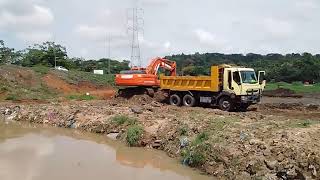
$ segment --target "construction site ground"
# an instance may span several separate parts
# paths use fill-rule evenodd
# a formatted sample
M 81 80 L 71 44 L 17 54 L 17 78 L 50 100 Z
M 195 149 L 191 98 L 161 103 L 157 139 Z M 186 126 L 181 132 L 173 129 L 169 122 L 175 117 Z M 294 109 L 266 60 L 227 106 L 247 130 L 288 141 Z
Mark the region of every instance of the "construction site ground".
M 123 98 L 112 98 L 115 90 L 110 87 L 102 87 L 84 82 L 73 85 L 54 73 L 48 73 L 41 77 L 38 85 L 49 82 L 45 87 L 55 94 L 60 94 L 59 98 L 55 98 L 43 100 L 35 100 L 29 99 L 17 101 L 8 100 L 0 102 L 0 121 L 13 122 L 27 122 L 48 125 L 65 128 L 73 128 L 100 134 L 105 137 L 109 136 L 126 143 L 127 130 L 131 123 L 116 124 L 113 120 L 114 116 L 122 115 L 135 120 L 135 123 L 143 128 L 143 134 L 137 145 L 146 148 L 152 148 L 164 151 L 171 157 L 175 158 L 182 163 L 198 169 L 214 177 L 221 179 L 320 179 L 320 119 L 319 94 L 311 97 L 295 98 L 264 98 L 262 104 L 256 105 L 249 108 L 248 112 L 225 112 L 213 107 L 195 107 L 191 108 L 171 106 L 160 101 L 161 97 L 151 98 L 146 95 L 140 95 L 134 96 L 129 99 Z M 66 99 L 64 94 L 77 93 L 87 93 L 100 95 L 99 100 L 83 101 Z M 18 79 L 21 86 L 36 86 L 33 81 L 26 85 L 23 76 L 19 75 L 14 81 Z M 2 97 L 9 93 L 8 90 L 2 89 Z M 8 84 L 7 89 L 12 88 Z

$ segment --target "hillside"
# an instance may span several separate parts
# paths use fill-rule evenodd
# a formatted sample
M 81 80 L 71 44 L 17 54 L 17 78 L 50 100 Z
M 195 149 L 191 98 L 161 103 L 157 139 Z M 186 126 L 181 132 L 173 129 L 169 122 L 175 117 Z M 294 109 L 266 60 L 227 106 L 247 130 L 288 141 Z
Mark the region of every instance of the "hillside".
M 114 91 L 112 86 L 113 80 L 113 75 L 95 75 L 91 73 L 76 71 L 62 72 L 42 66 L 37 66 L 29 68 L 12 65 L 0 66 L 0 100 L 26 101 L 41 100 L 47 100 L 55 98 L 64 99 L 103 99 L 108 98 L 113 95 Z M 86 92 L 90 94 L 89 96 L 85 96 Z

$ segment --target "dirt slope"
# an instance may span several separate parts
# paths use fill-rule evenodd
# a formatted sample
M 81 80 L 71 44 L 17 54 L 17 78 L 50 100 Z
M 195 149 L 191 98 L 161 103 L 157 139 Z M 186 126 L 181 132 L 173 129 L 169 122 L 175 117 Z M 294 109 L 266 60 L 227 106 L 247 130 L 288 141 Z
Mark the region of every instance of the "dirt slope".
M 44 72 L 37 71 L 33 68 L 26 68 L 18 66 L 10 65 L 6 65 L 4 66 L 0 66 L 0 100 L 29 101 L 46 100 L 55 99 L 59 97 L 64 98 L 70 95 L 84 95 L 88 93 L 92 96 L 94 96 L 99 99 L 107 99 L 113 96 L 115 92 L 113 88 L 107 83 L 103 85 L 94 82 L 90 82 L 88 77 L 95 76 L 90 73 L 84 73 L 86 72 L 79 73 L 79 76 L 75 75 L 72 83 L 65 80 L 69 77 L 69 73 L 62 72 L 58 72 L 47 68 Z M 87 79 L 83 78 L 84 75 Z

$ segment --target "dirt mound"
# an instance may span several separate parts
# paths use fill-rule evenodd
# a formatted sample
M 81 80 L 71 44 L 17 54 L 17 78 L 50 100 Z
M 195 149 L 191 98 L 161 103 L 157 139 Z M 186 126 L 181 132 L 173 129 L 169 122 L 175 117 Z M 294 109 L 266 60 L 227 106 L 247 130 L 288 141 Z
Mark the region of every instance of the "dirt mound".
M 299 98 L 303 97 L 302 95 L 298 94 L 297 94 L 292 90 L 283 88 L 279 88 L 275 90 L 265 90 L 263 93 L 264 96 L 273 97 L 290 97 Z
M 29 69 L 18 66 L 9 65 L 7 66 L 1 66 L 0 69 L 0 78 L 3 82 L 4 81 L 12 83 L 17 84 L 28 87 L 34 87 L 40 85 L 41 83 L 40 79 L 36 76 L 35 72 Z
M 53 74 L 49 74 L 44 77 L 43 78 L 44 83 L 45 82 L 48 87 L 56 90 L 64 94 L 64 95 L 77 94 L 83 94 L 88 93 L 91 95 L 106 99 L 110 98 L 114 96 L 115 92 L 112 88 L 108 87 L 98 86 L 93 84 L 89 82 L 82 81 L 77 84 L 70 84 L 56 76 L 53 75 Z

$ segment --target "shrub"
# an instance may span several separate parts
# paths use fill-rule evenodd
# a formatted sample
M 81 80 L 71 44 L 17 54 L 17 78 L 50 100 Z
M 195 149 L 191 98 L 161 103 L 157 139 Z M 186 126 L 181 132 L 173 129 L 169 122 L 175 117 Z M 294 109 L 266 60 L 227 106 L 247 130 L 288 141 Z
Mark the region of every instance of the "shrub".
M 129 124 L 127 125 L 132 125 L 136 124 L 137 120 L 138 119 L 127 117 L 129 116 L 123 115 L 117 115 L 113 117 L 112 117 L 111 121 L 116 124 L 118 125 Z
M 205 132 L 198 134 L 196 138 L 192 141 L 190 146 L 185 149 L 182 150 L 181 155 L 183 158 L 183 164 L 186 164 L 192 167 L 200 166 L 205 163 L 206 159 L 206 153 L 209 149 L 210 148 L 208 144 L 205 143 L 209 138 L 208 134 Z
M 33 70 L 38 73 L 42 75 L 44 75 L 48 73 L 49 71 L 49 67 L 42 65 L 37 65 L 31 68 L 33 69 Z
M 4 92 L 9 90 L 8 87 L 4 86 L 1 86 L 0 88 L 0 92 Z
M 7 96 L 5 100 L 7 100 L 16 101 L 20 99 L 17 95 L 11 94 Z
M 200 144 L 209 139 L 209 137 L 208 133 L 204 132 L 203 132 L 199 134 L 198 134 L 196 138 L 192 143 L 192 145 L 196 145 Z
M 143 128 L 141 126 L 135 125 L 130 125 L 128 128 L 127 133 L 126 140 L 129 146 L 137 146 L 139 141 L 140 140 L 143 133 Z
M 178 130 L 179 134 L 181 135 L 179 136 L 184 136 L 188 135 L 188 131 L 189 129 L 187 125 L 182 125 Z

